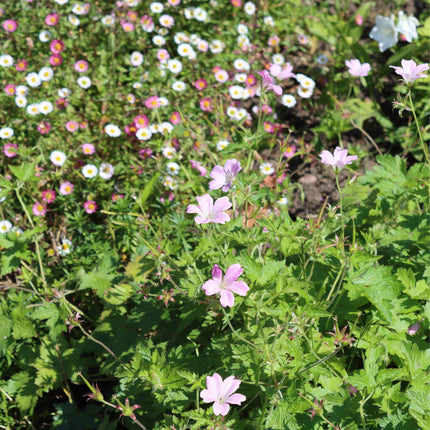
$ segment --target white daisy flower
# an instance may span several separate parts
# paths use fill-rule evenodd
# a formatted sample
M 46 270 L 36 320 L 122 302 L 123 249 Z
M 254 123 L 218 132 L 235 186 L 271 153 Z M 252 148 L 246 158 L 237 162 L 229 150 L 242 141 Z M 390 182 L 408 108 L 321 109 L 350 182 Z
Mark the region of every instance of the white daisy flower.
M 99 172 L 99 176 L 103 179 L 108 180 L 113 176 L 114 172 L 114 166 L 109 163 L 102 163 L 100 166 Z
M 220 140 L 219 142 L 218 140 L 216 147 L 218 151 L 220 151 L 226 148 L 230 143 L 228 140 Z
M 40 86 L 41 84 L 41 80 L 38 74 L 34 72 L 30 72 L 26 77 L 26 81 L 29 86 L 34 88 Z
M 14 134 L 14 130 L 12 128 L 8 127 L 5 127 L 0 129 L 0 138 L 3 139 L 7 139 L 11 138 Z
M 70 253 L 71 251 L 72 246 L 72 242 L 68 239 L 63 239 L 62 242 L 61 246 L 57 249 L 60 256 L 64 256 Z
M 172 88 L 173 90 L 179 92 L 184 91 L 186 88 L 186 84 L 182 81 L 175 81 L 174 83 L 173 81 Z
M 264 175 L 270 175 L 274 173 L 275 171 L 275 170 L 270 162 L 265 162 L 260 165 L 260 172 Z
M 176 150 L 174 147 L 166 146 L 167 147 L 163 147 L 162 152 L 165 158 L 170 159 L 174 158 L 176 154 Z
M 0 234 L 4 234 L 10 232 L 12 228 L 12 223 L 7 220 L 1 220 L 0 223 Z
M 133 51 L 130 57 L 130 61 L 133 66 L 136 67 L 140 66 L 143 62 L 144 61 L 144 57 L 143 54 L 137 51 Z
M 137 138 L 144 141 L 149 140 L 152 136 L 152 132 L 149 128 L 145 127 L 137 130 L 136 135 Z
M 295 106 L 297 102 L 294 96 L 290 94 L 284 94 L 281 99 L 281 103 L 285 106 L 290 108 Z
M 86 164 L 82 169 L 82 173 L 85 178 L 93 178 L 98 175 L 98 170 L 96 166 L 92 164 Z
M 52 163 L 53 164 L 57 166 L 62 166 L 66 160 L 67 157 L 66 156 L 63 152 L 59 151 L 52 151 L 50 155 L 50 159 Z
M 169 162 L 167 165 L 166 169 L 168 173 L 175 176 L 179 174 L 180 168 L 179 164 L 178 164 L 175 162 Z
M 46 115 L 52 112 L 53 110 L 53 104 L 49 101 L 43 101 L 39 103 L 39 112 L 42 114 Z
M 77 79 L 77 83 L 80 87 L 84 89 L 88 89 L 92 84 L 92 82 L 90 78 L 86 76 L 82 76 Z
M 50 67 L 43 67 L 39 72 L 38 74 L 41 81 L 50 81 L 52 78 L 54 74 L 54 70 Z
M 109 136 L 112 137 L 118 137 L 121 135 L 121 131 L 119 127 L 117 125 L 111 124 L 107 124 L 104 128 L 105 133 Z

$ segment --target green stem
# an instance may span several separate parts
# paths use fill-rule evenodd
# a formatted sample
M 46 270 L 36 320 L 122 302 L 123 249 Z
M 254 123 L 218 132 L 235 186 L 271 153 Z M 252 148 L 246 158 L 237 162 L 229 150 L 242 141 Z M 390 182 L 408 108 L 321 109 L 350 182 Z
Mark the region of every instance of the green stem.
M 47 291 L 47 285 L 43 266 L 42 261 L 39 244 L 36 238 L 35 237 L 34 241 L 36 252 L 37 257 L 41 275 L 42 281 L 45 291 L 46 293 Z M 23 201 L 19 192 L 19 188 L 16 188 L 15 190 L 17 197 L 17 198 L 21 205 L 29 221 L 32 228 L 34 229 L 35 225 L 27 208 L 27 207 Z
M 255 349 L 256 347 L 256 345 L 243 337 L 235 330 L 230 321 L 230 319 L 224 308 L 222 308 L 222 310 L 226 320 L 229 327 L 236 336 L 243 341 L 251 346 Z
M 420 140 L 423 150 L 427 164 L 429 164 L 430 166 L 430 158 L 428 148 L 425 143 L 423 138 L 422 135 L 420 127 L 419 122 L 416 115 L 414 105 L 412 99 L 411 92 L 410 90 L 408 94 L 409 96 L 409 100 L 411 105 L 411 109 L 417 128 Z

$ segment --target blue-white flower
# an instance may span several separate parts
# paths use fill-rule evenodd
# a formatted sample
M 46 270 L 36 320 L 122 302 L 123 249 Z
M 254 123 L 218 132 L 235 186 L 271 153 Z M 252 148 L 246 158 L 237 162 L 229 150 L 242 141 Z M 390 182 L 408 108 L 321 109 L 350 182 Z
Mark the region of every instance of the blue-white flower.
M 375 24 L 376 24 L 372 29 L 369 35 L 370 38 L 378 42 L 381 53 L 388 49 L 392 47 L 397 43 L 398 39 L 398 31 L 396 28 L 394 21 L 394 17 L 392 15 L 390 18 L 379 15 L 376 17 Z
M 402 34 L 407 42 L 410 43 L 414 40 L 418 39 L 418 36 L 416 28 L 419 24 L 419 21 L 413 16 L 406 16 L 403 11 L 399 11 L 399 20 L 396 29 L 400 34 Z

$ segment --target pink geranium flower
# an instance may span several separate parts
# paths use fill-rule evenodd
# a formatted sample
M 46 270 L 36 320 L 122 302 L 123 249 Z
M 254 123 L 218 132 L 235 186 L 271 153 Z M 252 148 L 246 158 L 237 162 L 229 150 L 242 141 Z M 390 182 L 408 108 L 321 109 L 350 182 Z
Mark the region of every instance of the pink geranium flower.
M 417 79 L 422 78 L 426 78 L 428 74 L 422 73 L 429 69 L 429 65 L 425 63 L 426 64 L 417 65 L 414 60 L 406 60 L 404 59 L 401 61 L 402 67 L 394 66 L 390 66 L 390 68 L 393 68 L 397 74 L 401 75 L 406 83 L 413 83 Z
M 206 168 L 202 166 L 200 162 L 194 160 L 190 160 L 191 167 L 194 169 L 198 170 L 200 174 L 200 176 L 205 176 L 207 172 L 207 170 Z
M 227 377 L 224 381 L 218 373 L 214 373 L 214 376 L 207 376 L 206 380 L 207 388 L 201 391 L 200 396 L 205 404 L 214 402 L 213 407 L 214 414 L 225 416 L 229 412 L 230 404 L 241 405 L 247 398 L 243 395 L 238 393 L 232 394 L 239 388 L 241 381 L 232 376 Z
M 277 96 L 282 95 L 283 91 L 281 87 L 275 84 L 275 81 L 267 70 L 263 70 L 263 71 L 256 72 L 263 78 L 263 83 L 262 81 L 263 88 L 267 88 L 268 90 L 272 90 Z
M 197 224 L 216 223 L 224 224 L 226 222 L 230 221 L 230 216 L 224 212 L 232 206 L 232 204 L 227 197 L 222 197 L 215 201 L 214 204 L 212 197 L 208 194 L 204 194 L 206 195 L 196 197 L 198 205 L 188 205 L 186 213 L 195 213 L 199 216 L 194 217 Z
M 220 165 L 215 166 L 209 176 L 213 179 L 209 184 L 209 189 L 211 190 L 218 189 L 222 187 L 222 191 L 226 192 L 230 189 L 235 178 L 241 169 L 241 163 L 235 159 L 228 159 L 223 167 L 219 166 Z
M 233 292 L 244 297 L 249 290 L 248 286 L 245 282 L 236 280 L 243 274 L 243 270 L 239 264 L 234 264 L 228 268 L 224 277 L 221 270 L 218 265 L 214 264 L 212 271 L 212 279 L 203 284 L 202 288 L 207 296 L 220 293 L 220 302 L 223 307 L 233 307 L 235 301 Z
M 286 63 L 284 67 L 282 67 L 276 64 L 272 64 L 269 70 L 271 75 L 274 76 L 280 80 L 286 79 L 291 77 L 295 77 L 296 76 L 293 72 L 292 74 L 293 67 L 290 63 Z
M 352 76 L 363 77 L 367 76 L 371 68 L 371 67 L 369 63 L 363 63 L 362 65 L 358 59 L 352 59 L 350 60 L 346 60 L 345 63 L 348 68 L 348 71 Z
M 37 201 L 36 201 L 32 208 L 32 211 L 35 216 L 42 216 L 46 214 L 47 210 L 46 205 L 43 204 Z
M 358 158 L 357 156 L 347 156 L 348 150 L 346 149 L 341 149 L 340 147 L 336 147 L 333 154 L 326 150 L 322 151 L 320 155 L 322 163 L 331 165 L 335 169 L 341 170 L 345 166 Z

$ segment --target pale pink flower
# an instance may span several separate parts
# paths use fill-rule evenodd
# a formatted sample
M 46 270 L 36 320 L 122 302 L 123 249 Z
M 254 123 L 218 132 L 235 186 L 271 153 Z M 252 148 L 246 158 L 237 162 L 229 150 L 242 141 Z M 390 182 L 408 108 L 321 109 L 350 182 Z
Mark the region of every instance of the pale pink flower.
M 415 335 L 420 328 L 420 321 L 416 322 L 418 323 L 415 323 L 405 331 L 411 336 Z
M 198 170 L 200 174 L 200 176 L 205 176 L 207 172 L 207 170 L 206 168 L 202 166 L 200 162 L 194 160 L 190 160 L 191 167 L 194 169 Z
M 209 176 L 213 179 L 209 184 L 209 189 L 212 190 L 221 188 L 224 193 L 230 189 L 235 178 L 241 169 L 241 163 L 235 159 L 230 159 L 225 162 L 224 167 L 217 165 L 215 166 Z
M 232 204 L 227 197 L 222 197 L 217 199 L 214 204 L 212 197 L 208 194 L 204 194 L 206 195 L 196 197 L 198 205 L 188 205 L 186 213 L 195 213 L 199 216 L 194 217 L 197 224 L 216 223 L 224 224 L 226 222 L 230 221 L 230 216 L 224 212 L 232 206 Z
M 159 97 L 155 96 L 151 96 L 145 101 L 145 105 L 148 109 L 152 109 L 157 108 L 161 106 L 159 99 Z
M 89 143 L 85 143 L 81 146 L 83 154 L 87 155 L 91 155 L 94 154 L 95 150 L 95 148 L 93 144 Z
M 371 67 L 369 63 L 363 63 L 362 65 L 358 59 L 352 59 L 350 60 L 346 60 L 345 63 L 348 68 L 348 71 L 352 76 L 363 77 L 367 76 L 371 68 Z
M 43 204 L 37 201 L 36 201 L 33 206 L 32 209 L 33 214 L 36 216 L 42 216 L 46 214 L 47 210 L 46 205 Z
M 263 83 L 262 81 L 263 88 L 267 88 L 268 90 L 272 90 L 277 96 L 282 95 L 283 91 L 281 87 L 275 84 L 275 81 L 267 70 L 263 70 L 263 71 L 256 72 L 263 78 Z
M 87 200 L 84 204 L 84 208 L 86 212 L 86 213 L 90 214 L 95 213 L 97 209 L 97 205 L 95 201 L 89 200 Z
M 18 155 L 17 154 L 15 151 L 18 147 L 18 145 L 14 143 L 6 143 L 3 147 L 3 152 L 6 157 L 11 158 L 12 158 Z
M 282 67 L 276 64 L 271 65 L 269 70 L 271 75 L 276 77 L 277 79 L 281 80 L 296 76 L 293 72 L 292 74 L 293 67 L 290 63 L 286 63 L 284 67 Z
M 48 14 L 45 19 L 45 23 L 50 26 L 54 26 L 57 25 L 58 21 L 59 18 L 57 14 Z
M 241 296 L 245 296 L 249 289 L 248 285 L 245 282 L 236 280 L 243 274 L 243 270 L 239 264 L 234 264 L 228 268 L 224 277 L 221 270 L 218 265 L 214 264 L 212 271 L 212 279 L 203 284 L 202 288 L 207 296 L 220 293 L 220 302 L 223 307 L 233 307 L 235 301 L 233 292 Z
M 201 391 L 200 396 L 205 404 L 214 402 L 213 407 L 214 414 L 225 416 L 229 412 L 230 404 L 239 405 L 246 400 L 246 396 L 238 393 L 232 394 L 239 388 L 241 381 L 232 376 L 227 377 L 224 381 L 218 373 L 214 373 L 214 376 L 207 376 L 206 380 L 207 388 Z
M 17 27 L 17 25 L 16 21 L 9 19 L 5 21 L 4 21 L 2 25 L 5 31 L 9 32 L 13 33 L 12 32 L 16 31 Z
M 66 123 L 66 129 L 70 132 L 74 132 L 78 130 L 79 128 L 79 124 L 75 121 L 69 121 L 67 122 Z
M 60 186 L 59 191 L 61 195 L 68 195 L 72 193 L 74 188 L 74 185 L 70 182 L 62 182 Z
M 430 68 L 427 63 L 419 65 L 416 64 L 414 60 L 406 60 L 404 59 L 401 61 L 402 67 L 392 66 L 388 66 L 394 69 L 397 74 L 401 75 L 406 83 L 413 83 L 417 79 L 422 78 L 426 78 L 428 74 L 422 73 Z
M 357 156 L 347 156 L 348 150 L 346 149 L 341 149 L 340 147 L 336 147 L 333 154 L 326 150 L 322 151 L 320 155 L 322 163 L 331 165 L 335 169 L 341 170 L 345 166 L 358 158 Z
M 82 73 L 86 72 L 88 70 L 88 66 L 89 66 L 87 61 L 85 60 L 79 60 L 74 64 L 74 68 L 77 72 Z

